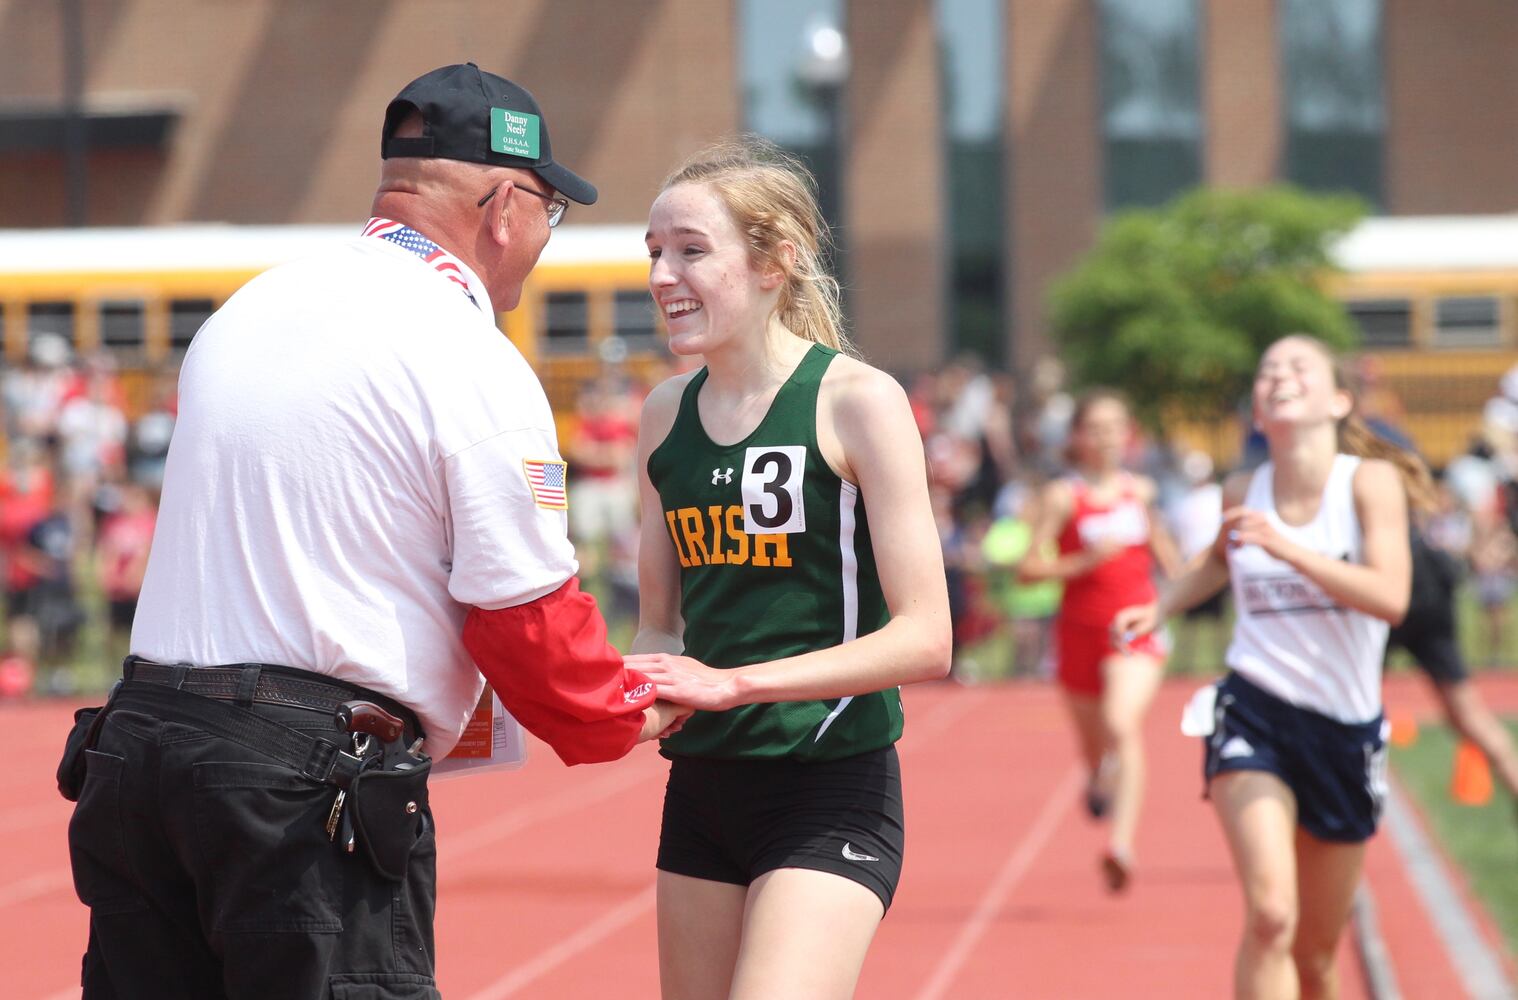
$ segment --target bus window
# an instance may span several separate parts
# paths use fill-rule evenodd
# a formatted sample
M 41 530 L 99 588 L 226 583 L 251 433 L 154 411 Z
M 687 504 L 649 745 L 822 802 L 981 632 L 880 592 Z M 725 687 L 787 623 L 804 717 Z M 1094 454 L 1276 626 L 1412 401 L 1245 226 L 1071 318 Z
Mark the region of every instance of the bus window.
M 1408 347 L 1412 342 L 1411 303 L 1405 299 L 1353 300 L 1345 304 L 1349 314 L 1362 333 L 1362 347 L 1371 348 Z
M 617 290 L 614 296 L 614 332 L 624 343 L 629 352 L 639 353 L 656 350 L 661 346 L 651 294 L 643 290 Z
M 1501 341 L 1500 312 L 1498 300 L 1490 296 L 1468 296 L 1464 297 L 1444 297 L 1436 300 L 1433 347 L 1480 347 L 1497 346 Z
M 40 333 L 51 333 L 60 336 L 72 348 L 77 347 L 74 305 L 70 302 L 31 302 L 27 307 L 28 337 L 34 337 Z
M 585 292 L 549 292 L 545 295 L 544 310 L 544 344 L 546 353 L 559 355 L 572 354 L 582 354 L 588 350 L 589 324 L 589 314 L 587 298 Z
M 99 305 L 99 345 L 103 349 L 127 355 L 139 354 L 144 348 L 145 332 L 143 303 L 139 302 L 119 301 L 106 301 Z
M 170 351 L 180 353 L 187 350 L 193 338 L 203 324 L 215 309 L 215 301 L 208 299 L 175 299 L 170 304 Z

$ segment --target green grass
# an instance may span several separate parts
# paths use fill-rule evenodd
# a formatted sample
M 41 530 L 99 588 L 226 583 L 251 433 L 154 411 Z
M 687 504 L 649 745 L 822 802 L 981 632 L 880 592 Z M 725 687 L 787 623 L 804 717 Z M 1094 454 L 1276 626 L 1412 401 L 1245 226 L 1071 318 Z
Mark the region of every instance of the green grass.
M 1486 806 L 1476 807 L 1455 804 L 1449 793 L 1456 742 L 1453 732 L 1445 725 L 1422 725 L 1416 742 L 1408 748 L 1393 747 L 1392 762 L 1398 776 L 1415 799 L 1448 857 L 1462 868 L 1470 885 L 1494 919 L 1505 938 L 1510 953 L 1518 954 L 1518 862 L 1518 818 L 1513 801 L 1499 784 L 1495 786 L 1492 799 Z M 1518 733 L 1518 723 L 1510 719 L 1507 724 Z

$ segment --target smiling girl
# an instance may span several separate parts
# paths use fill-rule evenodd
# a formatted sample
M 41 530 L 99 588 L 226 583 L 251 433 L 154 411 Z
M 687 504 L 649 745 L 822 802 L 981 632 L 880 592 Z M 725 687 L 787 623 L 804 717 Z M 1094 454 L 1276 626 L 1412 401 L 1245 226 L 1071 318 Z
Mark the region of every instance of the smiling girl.
M 827 234 L 805 171 L 767 144 L 750 138 L 703 151 L 672 175 L 651 208 L 648 235 L 651 292 L 666 321 L 673 353 L 701 356 L 705 367 L 659 385 L 645 403 L 640 430 L 640 627 L 628 660 L 658 684 L 662 697 L 698 708 L 680 732 L 662 741 L 671 762 L 658 857 L 658 917 L 661 982 L 665 999 L 851 997 L 870 942 L 899 880 L 904 838 L 900 775 L 894 744 L 903 730 L 899 685 L 944 676 L 949 664 L 950 626 L 942 559 L 929 501 L 922 445 L 903 389 L 891 378 L 848 355 L 839 319 L 838 286 L 820 262 Z
M 1408 498 L 1428 495 L 1428 473 L 1417 459 L 1373 435 L 1355 415 L 1355 400 L 1329 348 L 1314 338 L 1293 334 L 1270 345 L 1258 365 L 1252 393 L 1254 421 L 1267 440 L 1270 459 L 1254 471 L 1236 474 L 1224 484 L 1224 517 L 1217 539 L 1154 604 L 1122 610 L 1114 621 L 1115 632 L 1145 635 L 1171 615 L 1197 605 L 1231 580 L 1237 619 L 1226 658 L 1230 673 L 1214 687 L 1205 688 L 1187 709 L 1186 731 L 1207 737 L 1204 767 L 1207 790 L 1231 849 L 1245 899 L 1245 925 L 1235 964 L 1235 994 L 1242 998 L 1337 997 L 1334 958 L 1385 792 L 1380 690 L 1382 661 L 1390 624 L 1403 618 L 1409 598 Z

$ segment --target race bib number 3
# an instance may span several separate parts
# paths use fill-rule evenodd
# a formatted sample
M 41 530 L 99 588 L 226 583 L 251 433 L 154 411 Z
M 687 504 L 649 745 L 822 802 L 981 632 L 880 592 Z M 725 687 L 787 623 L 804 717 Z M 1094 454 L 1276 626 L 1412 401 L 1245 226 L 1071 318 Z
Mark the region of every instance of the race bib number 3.
M 802 493 L 806 446 L 749 447 L 746 452 L 741 487 L 745 532 L 749 534 L 776 534 L 805 532 L 805 516 Z

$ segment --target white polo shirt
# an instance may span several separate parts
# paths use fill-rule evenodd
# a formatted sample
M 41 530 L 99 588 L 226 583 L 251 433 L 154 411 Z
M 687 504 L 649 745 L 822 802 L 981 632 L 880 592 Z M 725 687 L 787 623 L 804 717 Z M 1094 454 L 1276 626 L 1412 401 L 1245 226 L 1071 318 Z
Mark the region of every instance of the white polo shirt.
M 478 306 L 452 281 L 407 249 L 376 238 L 354 238 L 318 255 L 276 268 L 251 281 L 210 318 L 193 341 L 180 375 L 180 416 L 168 455 L 161 509 L 132 635 L 131 651 L 152 660 L 207 665 L 252 661 L 289 665 L 329 675 L 387 694 L 419 714 L 434 758 L 452 749 L 485 683 L 460 640 L 469 606 L 494 609 L 526 603 L 556 590 L 577 572 L 562 503 L 551 492 L 559 454 L 551 411 L 535 373 L 496 327 L 486 288 L 466 267 L 459 271 Z

